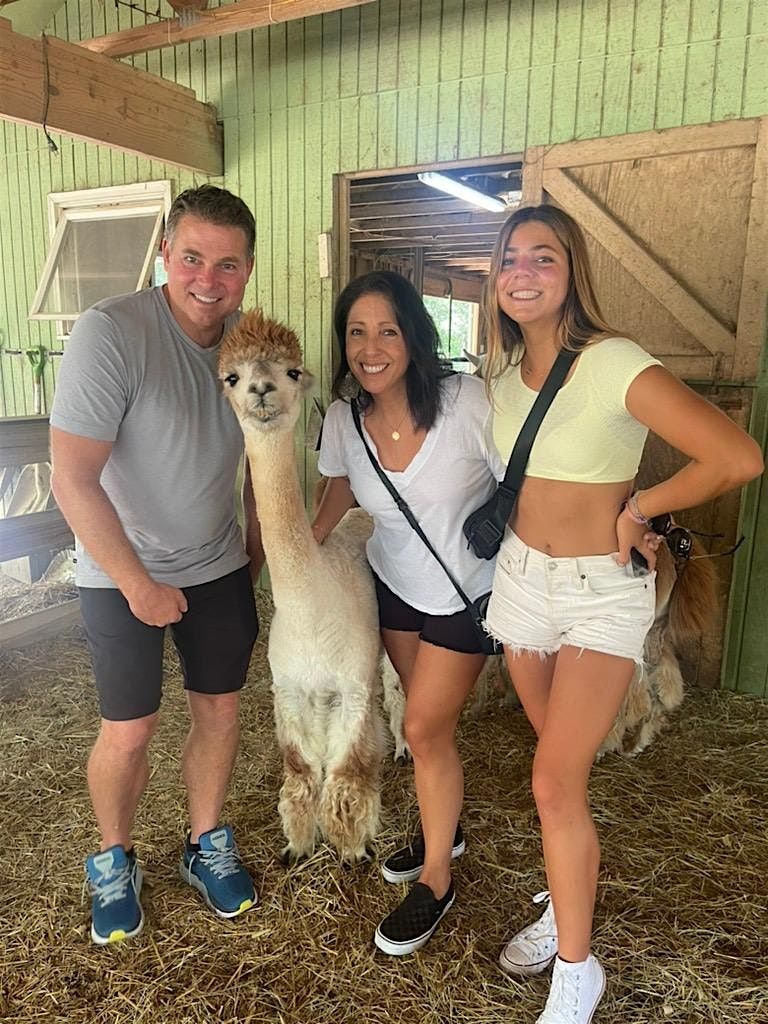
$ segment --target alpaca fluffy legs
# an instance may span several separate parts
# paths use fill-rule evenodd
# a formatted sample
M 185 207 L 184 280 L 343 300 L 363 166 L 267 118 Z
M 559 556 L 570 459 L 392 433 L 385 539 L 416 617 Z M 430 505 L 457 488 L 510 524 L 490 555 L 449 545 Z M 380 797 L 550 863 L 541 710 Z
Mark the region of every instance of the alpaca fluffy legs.
M 388 715 L 389 729 L 394 740 L 394 759 L 406 761 L 410 758 L 410 751 L 404 736 L 403 727 L 405 708 L 405 697 L 399 676 L 385 652 L 381 660 L 381 670 L 384 708 Z
M 331 707 L 328 723 L 327 772 L 320 803 L 319 817 L 324 836 L 337 849 L 343 861 L 353 863 L 368 858 L 367 847 L 378 831 L 380 808 L 380 769 L 383 752 L 382 728 L 373 697 L 373 687 L 365 682 L 357 691 L 339 695 Z
M 297 694 L 274 687 L 274 711 L 278 743 L 283 757 L 284 780 L 280 791 L 278 809 L 287 843 L 284 853 L 285 860 L 294 861 L 311 855 L 314 849 L 318 824 L 318 811 L 322 782 L 322 760 L 313 743 L 313 713 L 308 704 L 297 701 Z

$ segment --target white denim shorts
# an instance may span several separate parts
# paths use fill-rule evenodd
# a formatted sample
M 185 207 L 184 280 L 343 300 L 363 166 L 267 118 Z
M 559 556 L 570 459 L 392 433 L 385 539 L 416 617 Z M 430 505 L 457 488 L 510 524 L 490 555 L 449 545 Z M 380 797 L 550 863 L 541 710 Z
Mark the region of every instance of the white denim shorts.
M 512 651 L 536 652 L 542 656 L 554 653 L 563 645 L 624 657 L 642 665 L 645 638 L 654 620 L 655 606 L 655 572 L 639 577 L 633 575 L 631 565 L 619 566 L 611 554 L 580 557 L 552 557 L 528 546 L 508 528 L 498 554 L 491 598 L 487 610 L 486 629 Z

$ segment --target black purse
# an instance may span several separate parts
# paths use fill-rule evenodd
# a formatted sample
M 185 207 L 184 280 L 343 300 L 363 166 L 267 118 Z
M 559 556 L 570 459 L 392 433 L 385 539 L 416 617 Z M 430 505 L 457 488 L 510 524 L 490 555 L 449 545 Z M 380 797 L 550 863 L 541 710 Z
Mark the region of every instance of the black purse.
M 373 467 L 407 521 L 445 572 L 464 604 L 471 617 L 482 653 L 486 655 L 501 654 L 502 645 L 486 632 L 484 625 L 485 614 L 491 591 L 481 595 L 473 601 L 468 596 L 432 545 L 420 526 L 409 506 L 386 475 L 373 454 L 364 436 L 360 419 L 360 415 L 356 400 L 352 398 L 351 405 L 352 417 L 369 459 Z
M 519 433 L 512 451 L 504 478 L 491 498 L 468 516 L 463 525 L 463 531 L 469 546 L 477 557 L 489 560 L 495 557 L 500 547 L 507 524 L 515 505 L 533 443 L 539 428 L 557 392 L 562 385 L 578 352 L 563 350 L 559 353 Z

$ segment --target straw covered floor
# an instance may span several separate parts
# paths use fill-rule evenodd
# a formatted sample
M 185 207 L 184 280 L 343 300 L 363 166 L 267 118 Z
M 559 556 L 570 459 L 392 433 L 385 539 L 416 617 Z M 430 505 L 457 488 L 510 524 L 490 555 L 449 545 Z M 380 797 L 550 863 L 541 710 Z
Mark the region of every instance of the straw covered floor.
M 292 870 L 278 861 L 283 841 L 276 809 L 281 772 L 275 744 L 263 627 L 244 700 L 242 746 L 226 811 L 261 894 L 260 907 L 231 922 L 218 921 L 176 873 L 186 815 L 178 771 L 186 718 L 175 656 L 169 652 L 164 714 L 151 753 L 152 777 L 136 823 L 136 846 L 145 870 L 145 931 L 135 940 L 102 949 L 89 943 L 88 903 L 83 892 L 83 858 L 96 847 L 96 833 L 86 793 L 84 765 L 98 724 L 87 651 L 79 629 L 32 647 L 0 651 L 0 731 L 3 840 L 0 856 L 0 1020 L 18 1022 L 176 1024 L 275 1022 L 282 1024 L 509 1024 L 533 1024 L 547 996 L 547 976 L 516 983 L 500 974 L 496 957 L 510 933 L 539 913 L 529 899 L 545 886 L 529 781 L 533 736 L 520 711 L 492 708 L 479 722 L 464 718 L 459 739 L 468 781 L 464 823 L 469 849 L 455 867 L 458 900 L 426 949 L 410 957 L 388 958 L 373 948 L 372 931 L 406 890 L 384 883 L 376 862 L 353 868 L 341 866 L 327 848 Z M 593 806 L 604 849 L 593 946 L 606 967 L 609 987 L 594 1024 L 767 1024 L 768 1016 L 768 704 L 724 693 L 691 693 L 668 731 L 635 760 L 609 755 L 593 770 Z M 417 820 L 411 769 L 386 760 L 379 856 L 394 849 Z M 268 599 L 259 593 L 261 620 L 269 620 Z

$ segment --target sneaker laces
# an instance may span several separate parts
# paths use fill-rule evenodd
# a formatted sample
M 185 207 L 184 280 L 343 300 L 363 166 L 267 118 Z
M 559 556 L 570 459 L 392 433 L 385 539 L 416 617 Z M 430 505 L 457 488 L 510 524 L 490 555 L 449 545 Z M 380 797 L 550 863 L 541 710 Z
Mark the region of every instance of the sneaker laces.
M 190 872 L 195 857 L 201 859 L 205 867 L 218 878 L 222 879 L 238 873 L 242 867 L 237 848 L 233 846 L 227 849 L 210 851 L 204 850 L 196 851 L 189 865 Z
M 117 871 L 112 870 L 102 875 L 97 882 L 89 881 L 87 882 L 91 895 L 97 898 L 102 908 L 124 898 L 131 884 L 133 871 L 132 867 L 129 862 L 121 869 Z
M 554 970 L 552 978 L 550 992 L 545 1006 L 544 1015 L 548 1024 L 572 1024 L 579 1019 L 581 972 L 560 971 Z
M 523 929 L 514 940 L 516 945 L 524 952 L 532 954 L 534 958 L 539 949 L 542 942 L 556 939 L 557 934 L 551 899 L 540 918 Z M 533 903 L 540 903 L 549 898 L 549 892 L 545 890 L 533 897 Z

